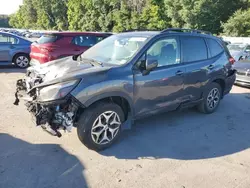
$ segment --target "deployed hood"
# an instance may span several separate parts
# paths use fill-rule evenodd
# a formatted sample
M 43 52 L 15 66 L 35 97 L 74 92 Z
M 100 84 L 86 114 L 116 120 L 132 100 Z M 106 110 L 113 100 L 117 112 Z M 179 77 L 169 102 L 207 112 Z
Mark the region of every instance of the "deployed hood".
M 249 69 L 250 71 L 250 60 L 242 60 L 240 61 L 239 61 L 234 64 L 234 68 L 237 70 L 248 70 Z
M 242 54 L 242 51 L 239 51 L 231 50 L 230 53 L 236 60 L 238 60 Z
M 45 82 L 60 78 L 73 76 L 77 76 L 83 74 L 91 73 L 94 72 L 98 72 L 102 70 L 106 70 L 110 68 L 111 67 L 103 66 L 95 62 L 86 59 L 82 61 L 76 61 L 71 58 L 73 57 L 68 57 L 52 61 L 45 64 L 40 65 L 36 65 L 32 67 L 29 68 L 28 71 L 33 72 L 37 75 L 39 75 L 43 78 L 43 82 Z

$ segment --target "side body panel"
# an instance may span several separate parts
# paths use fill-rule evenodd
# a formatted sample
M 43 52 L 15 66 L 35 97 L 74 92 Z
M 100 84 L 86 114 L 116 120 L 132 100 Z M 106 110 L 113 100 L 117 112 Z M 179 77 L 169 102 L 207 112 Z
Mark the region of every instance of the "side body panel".
M 153 71 L 149 75 L 143 76 L 141 73 L 135 74 L 135 81 L 134 86 L 135 90 L 134 95 L 134 101 L 135 115 L 139 117 L 144 116 L 148 114 L 155 114 L 161 111 L 168 111 L 175 110 L 185 99 L 185 93 L 183 92 L 184 82 L 184 76 L 175 74 L 179 71 L 185 72 L 185 67 L 178 65 L 180 66 L 165 68 L 163 67 Z
M 133 95 L 134 91 L 133 86 L 133 76 L 130 67 L 125 65 L 126 66 L 120 67 L 114 67 L 108 71 L 98 74 L 98 73 L 89 77 L 83 78 L 81 82 L 79 83 L 78 87 L 74 89 L 71 93 L 83 106 L 87 107 L 99 100 L 103 99 L 107 97 L 114 97 L 116 96 L 125 98 L 128 102 L 131 108 L 132 114 L 133 115 L 134 114 L 133 103 Z

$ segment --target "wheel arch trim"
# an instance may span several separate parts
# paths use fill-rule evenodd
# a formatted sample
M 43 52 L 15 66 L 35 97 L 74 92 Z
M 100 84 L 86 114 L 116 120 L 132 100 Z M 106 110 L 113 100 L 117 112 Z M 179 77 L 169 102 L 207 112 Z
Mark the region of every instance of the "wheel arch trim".
M 129 106 L 129 107 L 131 111 L 132 117 L 134 114 L 133 101 L 131 97 L 125 93 L 121 92 L 106 92 L 108 93 L 103 93 L 97 96 L 95 96 L 89 99 L 85 102 L 82 104 L 86 107 L 88 107 L 94 103 L 98 101 L 100 101 L 106 98 L 113 97 L 120 97 L 124 99 L 128 102 Z

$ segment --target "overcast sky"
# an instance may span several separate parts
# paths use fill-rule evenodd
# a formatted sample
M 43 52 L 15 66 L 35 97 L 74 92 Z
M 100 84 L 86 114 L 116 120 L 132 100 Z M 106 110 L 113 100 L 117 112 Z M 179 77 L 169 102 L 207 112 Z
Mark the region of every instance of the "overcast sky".
M 24 0 L 0 0 L 0 14 L 11 14 L 18 10 L 20 4 L 21 5 L 23 1 Z

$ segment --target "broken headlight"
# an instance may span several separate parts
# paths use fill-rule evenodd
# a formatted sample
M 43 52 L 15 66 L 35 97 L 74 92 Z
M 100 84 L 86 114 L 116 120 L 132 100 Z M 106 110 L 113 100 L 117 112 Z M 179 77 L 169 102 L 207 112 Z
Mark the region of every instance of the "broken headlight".
M 72 80 L 74 81 L 69 81 L 56 84 L 47 86 L 37 90 L 38 101 L 44 102 L 49 101 L 60 99 L 64 98 L 66 95 L 70 93 L 79 82 L 78 80 Z

